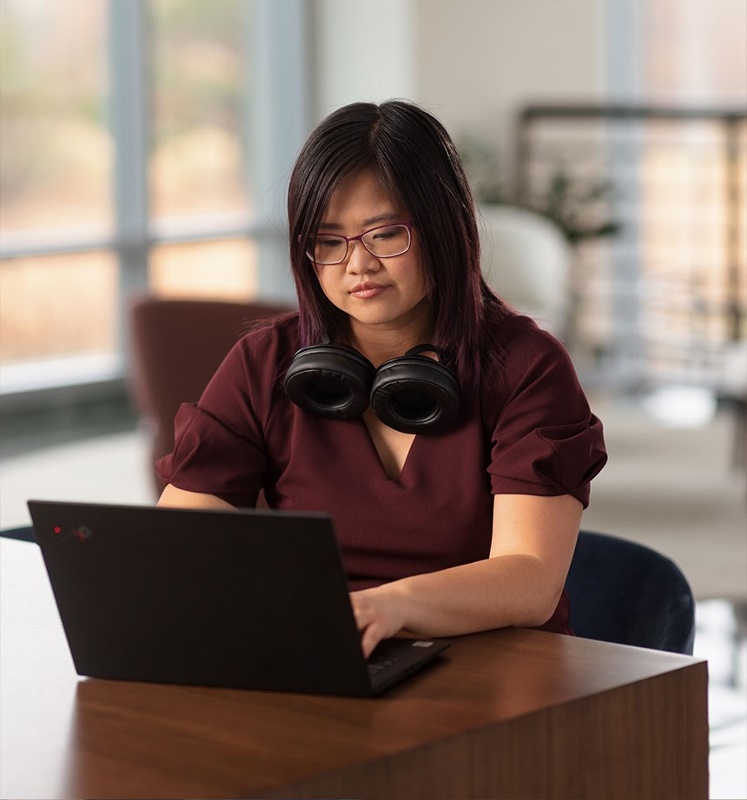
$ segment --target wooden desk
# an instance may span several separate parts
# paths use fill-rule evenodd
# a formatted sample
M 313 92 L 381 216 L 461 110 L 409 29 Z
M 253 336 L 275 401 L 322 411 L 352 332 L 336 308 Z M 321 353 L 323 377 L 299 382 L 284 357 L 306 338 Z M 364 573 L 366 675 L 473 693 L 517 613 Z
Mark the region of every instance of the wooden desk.
M 37 547 L 26 542 L 0 541 L 1 685 L 0 796 L 7 798 L 273 797 L 542 798 L 707 798 L 708 792 L 707 664 L 692 658 L 526 630 L 505 630 L 458 638 L 440 662 L 379 699 L 365 700 L 77 679 L 74 671 Z

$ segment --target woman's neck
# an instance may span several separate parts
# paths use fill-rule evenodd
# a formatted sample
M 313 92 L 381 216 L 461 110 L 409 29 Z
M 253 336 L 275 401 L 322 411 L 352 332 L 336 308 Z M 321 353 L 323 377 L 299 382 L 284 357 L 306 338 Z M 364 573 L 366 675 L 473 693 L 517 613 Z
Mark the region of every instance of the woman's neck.
M 400 356 L 416 345 L 432 341 L 433 327 L 429 313 L 420 315 L 417 319 L 396 322 L 391 324 L 371 325 L 362 325 L 352 318 L 349 325 L 348 338 L 349 343 L 365 356 L 376 366 L 391 358 Z

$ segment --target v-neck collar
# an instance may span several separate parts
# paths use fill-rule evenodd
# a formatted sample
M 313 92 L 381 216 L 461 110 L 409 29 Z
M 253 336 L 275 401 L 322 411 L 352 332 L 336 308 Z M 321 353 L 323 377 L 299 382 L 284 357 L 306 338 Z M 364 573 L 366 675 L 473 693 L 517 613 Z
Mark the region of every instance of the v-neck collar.
M 387 473 L 384 462 L 380 453 L 373 435 L 369 427 L 364 418 L 360 418 L 359 423 L 362 428 L 370 450 L 379 467 L 381 474 L 388 483 L 395 484 L 401 483 L 403 474 L 405 473 L 412 458 L 414 448 L 418 439 L 422 438 L 417 434 L 414 435 L 409 447 L 401 468 L 396 476 L 390 477 Z

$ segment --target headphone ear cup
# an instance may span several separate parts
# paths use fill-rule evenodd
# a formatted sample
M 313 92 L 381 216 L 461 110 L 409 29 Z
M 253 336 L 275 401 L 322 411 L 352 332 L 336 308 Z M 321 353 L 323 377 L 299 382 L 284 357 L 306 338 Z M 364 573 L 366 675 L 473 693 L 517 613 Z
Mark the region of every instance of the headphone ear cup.
M 375 370 L 371 362 L 355 350 L 344 345 L 321 344 L 300 349 L 294 356 L 284 378 L 284 389 L 290 400 L 306 412 L 316 415 L 340 419 L 359 417 L 367 407 Z
M 444 430 L 455 422 L 459 411 L 460 393 L 459 383 L 455 375 L 448 367 L 430 358 L 416 355 L 396 358 L 383 363 L 376 373 L 371 390 L 370 404 L 379 419 L 391 428 L 408 433 Z

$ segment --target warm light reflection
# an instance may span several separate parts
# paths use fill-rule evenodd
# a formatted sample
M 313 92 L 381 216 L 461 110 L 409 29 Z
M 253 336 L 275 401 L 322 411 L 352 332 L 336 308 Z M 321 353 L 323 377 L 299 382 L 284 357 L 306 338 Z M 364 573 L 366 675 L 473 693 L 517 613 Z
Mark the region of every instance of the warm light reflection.
M 101 232 L 111 228 L 113 213 L 111 200 L 112 148 L 106 113 L 105 0 L 76 0 L 73 14 L 69 4 L 43 0 L 3 0 L 0 40 L 2 47 L 2 112 L 0 116 L 0 185 L 2 189 L 2 228 L 4 232 L 80 228 Z
M 111 352 L 117 348 L 118 271 L 113 254 L 105 252 L 89 253 L 6 260 L 0 261 L 0 363 L 5 364 L 22 361 L 60 356 L 97 354 Z
M 731 338 L 730 304 L 738 300 L 743 308 L 747 303 L 747 257 L 744 244 L 747 215 L 743 177 L 747 165 L 743 135 L 739 154 L 734 161 L 727 160 L 722 128 L 704 123 L 692 123 L 678 134 L 672 124 L 649 125 L 649 145 L 644 152 L 640 170 L 642 270 L 648 301 L 642 308 L 644 329 L 648 344 L 649 363 L 654 370 L 676 369 L 680 365 L 707 372 L 720 350 L 721 344 Z M 735 294 L 732 270 L 742 277 Z M 736 188 L 735 208 L 730 209 L 727 200 Z
M 256 245 L 252 242 L 240 239 L 192 244 L 179 244 L 158 246 L 152 250 L 149 274 L 149 284 L 153 293 L 165 297 L 209 297 L 215 299 L 250 299 L 256 295 Z
M 148 6 L 152 31 L 152 116 L 150 121 L 153 145 L 149 169 L 152 213 L 158 218 L 207 213 L 245 211 L 249 208 L 246 156 L 250 149 L 251 134 L 242 104 L 247 89 L 251 88 L 247 66 L 245 47 L 253 4 L 231 0 L 215 0 L 209 3 L 196 3 L 189 0 L 153 0 Z

